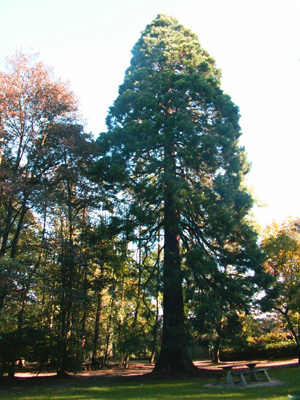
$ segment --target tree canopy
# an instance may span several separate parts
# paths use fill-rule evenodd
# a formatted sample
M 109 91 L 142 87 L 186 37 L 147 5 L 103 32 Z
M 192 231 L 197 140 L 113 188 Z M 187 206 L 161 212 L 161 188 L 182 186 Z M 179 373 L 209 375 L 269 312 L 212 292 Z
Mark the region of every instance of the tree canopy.
M 83 360 L 90 360 L 93 367 L 103 366 L 112 355 L 126 366 L 131 355 L 148 357 L 152 362 L 159 352 L 154 372 L 198 373 L 188 353 L 189 342 L 213 341 L 216 361 L 220 347 L 233 343 L 232 332 L 238 335 L 256 300 L 255 295 L 261 288 L 266 288 L 272 277 L 263 265 L 266 254 L 278 270 L 292 253 L 296 264 L 298 242 L 288 240 L 288 254 L 279 260 L 277 239 L 273 258 L 272 242 L 263 255 L 249 213 L 254 202 L 245 184 L 245 177 L 250 168 L 240 143 L 239 109 L 221 89 L 221 74 L 213 58 L 202 48 L 196 35 L 171 16 L 159 15 L 145 29 L 133 48 L 131 61 L 118 95 L 107 116 L 107 132 L 101 133 L 96 141 L 83 129 L 75 96 L 68 84 L 55 77 L 52 69 L 37 60 L 37 56 L 18 52 L 10 58 L 0 76 L 0 339 L 1 373 L 14 374 L 16 362 L 21 357 L 38 357 L 41 364 L 49 360 L 60 375 L 81 368 Z M 289 295 L 282 288 L 283 271 L 268 293 L 268 304 Z M 290 275 L 285 278 L 291 290 L 298 287 Z M 34 340 L 37 344 L 39 356 L 32 348 Z M 298 299 L 288 304 L 294 309 Z
M 0 251 L 0 257 L 8 253 L 14 258 L 17 251 L 17 247 L 25 215 L 39 195 L 41 182 L 44 176 L 57 162 L 58 155 L 49 146 L 49 133 L 55 124 L 72 124 L 78 116 L 78 107 L 76 99 L 68 84 L 55 78 L 52 69 L 37 61 L 37 55 L 29 55 L 18 51 L 13 57 L 7 58 L 6 69 L 0 72 L 0 154 L 1 176 L 1 205 L 6 211 Z
M 266 254 L 266 260 L 265 265 L 266 271 L 274 277 L 275 281 L 271 288 L 267 292 L 267 296 L 263 304 L 268 307 L 271 307 L 281 318 L 287 330 L 291 332 L 294 338 L 298 348 L 298 357 L 300 363 L 300 337 L 299 333 L 300 315 L 300 220 L 289 218 L 281 224 L 274 222 L 266 229 L 264 238 L 262 242 L 262 248 Z
M 154 21 L 148 25 L 133 48 L 131 63 L 126 72 L 123 84 L 119 87 L 119 94 L 109 112 L 107 119 L 108 131 L 97 138 L 102 153 L 97 166 L 98 178 L 109 188 L 117 201 L 124 199 L 120 215 L 123 222 L 123 230 L 139 229 L 139 237 L 145 245 L 153 246 L 162 232 L 164 240 L 163 293 L 164 320 L 161 353 L 154 370 L 193 371 L 193 366 L 186 351 L 188 338 L 185 326 L 183 287 L 189 276 L 195 277 L 194 291 L 201 291 L 204 284 L 213 288 L 215 278 L 222 286 L 222 276 L 231 276 L 231 289 L 227 284 L 228 293 L 234 293 L 243 277 L 251 276 L 251 287 L 257 287 L 262 276 L 261 253 L 257 245 L 257 237 L 246 217 L 254 202 L 244 186 L 244 178 L 249 169 L 244 150 L 239 144 L 240 130 L 238 109 L 220 87 L 220 72 L 217 68 L 214 60 L 201 46 L 196 35 L 181 25 L 175 18 L 165 15 L 159 15 Z

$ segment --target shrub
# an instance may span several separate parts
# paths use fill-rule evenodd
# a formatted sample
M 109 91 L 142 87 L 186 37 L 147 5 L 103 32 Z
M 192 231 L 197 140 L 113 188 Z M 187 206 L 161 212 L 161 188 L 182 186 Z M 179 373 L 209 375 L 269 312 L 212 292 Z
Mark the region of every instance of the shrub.
M 298 348 L 295 343 L 290 341 L 290 342 L 269 343 L 261 346 L 249 345 L 248 347 L 241 349 L 225 349 L 221 350 L 220 355 L 220 361 L 229 361 L 250 360 L 257 359 L 255 360 L 270 359 L 291 358 L 295 357 L 295 354 L 298 354 Z

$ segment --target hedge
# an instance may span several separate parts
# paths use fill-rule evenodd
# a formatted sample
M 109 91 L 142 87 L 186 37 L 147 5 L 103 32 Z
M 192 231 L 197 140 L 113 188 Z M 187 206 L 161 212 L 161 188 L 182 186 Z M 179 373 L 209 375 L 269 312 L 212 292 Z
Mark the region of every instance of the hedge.
M 261 347 L 251 346 L 241 349 L 224 349 L 220 351 L 220 361 L 229 361 L 252 360 L 274 359 L 293 358 L 300 358 L 300 348 L 296 344 L 292 343 L 287 344 L 277 343 L 272 343 Z

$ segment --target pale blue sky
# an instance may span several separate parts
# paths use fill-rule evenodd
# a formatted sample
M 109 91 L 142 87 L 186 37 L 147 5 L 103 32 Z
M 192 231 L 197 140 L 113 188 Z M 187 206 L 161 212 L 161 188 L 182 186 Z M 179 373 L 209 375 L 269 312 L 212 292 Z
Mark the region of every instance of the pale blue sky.
M 140 36 L 140 32 L 161 12 L 172 15 L 198 35 L 201 44 L 215 59 L 223 74 L 222 87 L 239 107 L 242 116 L 240 122 L 243 132 L 241 143 L 245 146 L 253 168 L 247 179 L 261 200 L 269 205 L 269 209 L 257 211 L 257 215 L 263 226 L 274 219 L 280 220 L 290 215 L 300 217 L 299 156 L 300 134 L 300 0 L 294 0 L 99 0 L 0 0 L 0 60 L 20 49 L 39 52 L 42 60 L 55 68 L 57 75 L 70 81 L 71 87 L 80 99 L 83 116 L 88 120 L 88 129 L 96 136 L 105 129 L 105 118 L 109 107 L 117 95 L 118 86 L 122 83 L 125 71 L 129 65 L 132 47 Z

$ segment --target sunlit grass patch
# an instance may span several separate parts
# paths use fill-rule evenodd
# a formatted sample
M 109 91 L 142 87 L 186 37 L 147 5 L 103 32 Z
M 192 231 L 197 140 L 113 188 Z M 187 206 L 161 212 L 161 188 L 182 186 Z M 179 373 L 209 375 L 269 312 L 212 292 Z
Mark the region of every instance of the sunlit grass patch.
M 72 400 L 114 400 L 118 399 L 143 400 L 185 400 L 217 400 L 221 399 L 250 400 L 264 400 L 268 399 L 283 400 L 288 400 L 288 394 L 293 395 L 300 392 L 300 367 L 297 366 L 292 368 L 275 369 L 270 371 L 270 375 L 271 379 L 276 379 L 284 383 L 279 386 L 270 386 L 249 388 L 244 388 L 236 387 L 232 389 L 226 388 L 208 388 L 203 386 L 214 381 L 213 379 L 209 380 L 170 381 L 164 382 L 116 382 L 101 380 L 90 383 L 87 381 L 78 380 L 65 383 L 59 383 L 54 387 L 35 387 L 23 389 L 13 387 L 8 390 L 0 390 L 0 400 L 51 400 L 56 399 L 63 400 L 67 399 Z

